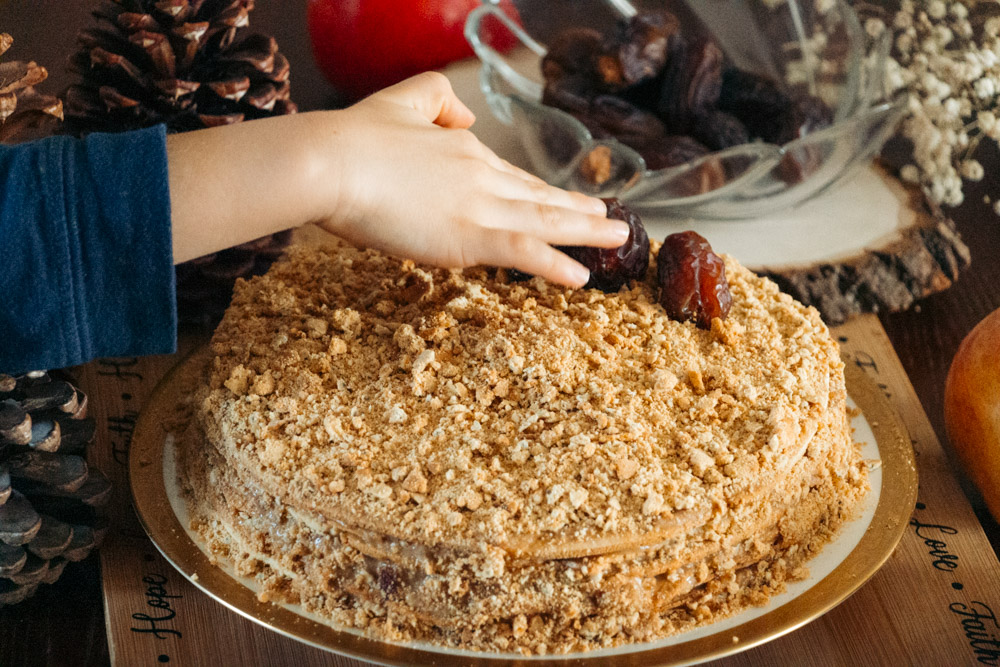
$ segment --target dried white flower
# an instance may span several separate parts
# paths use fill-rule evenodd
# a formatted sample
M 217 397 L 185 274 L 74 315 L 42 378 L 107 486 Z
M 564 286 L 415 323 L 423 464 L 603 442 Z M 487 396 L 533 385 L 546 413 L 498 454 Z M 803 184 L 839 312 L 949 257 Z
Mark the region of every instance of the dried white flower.
M 983 166 L 972 157 L 982 140 L 1000 141 L 1000 123 L 996 109 L 1000 92 L 1000 2 L 973 0 L 898 0 L 893 9 L 852 0 L 862 19 L 865 32 L 874 37 L 878 32 L 877 18 L 892 32 L 892 49 L 886 75 L 888 91 L 907 90 L 910 97 L 906 116 L 899 132 L 913 143 L 911 163 L 901 168 L 900 177 L 907 182 L 919 183 L 934 202 L 953 206 L 963 202 L 963 180 L 976 181 L 983 178 Z
M 904 181 L 915 184 L 920 183 L 920 171 L 914 164 L 907 164 L 900 169 L 900 176 Z
M 984 76 L 976 81 L 974 85 L 974 89 L 977 96 L 981 99 L 993 98 L 997 92 L 996 82 L 992 79 Z
M 875 18 L 870 18 L 866 20 L 864 25 L 866 33 L 872 38 L 878 38 L 884 31 L 886 27 L 882 20 Z
M 978 161 L 970 159 L 962 163 L 961 173 L 963 177 L 971 181 L 980 181 L 984 176 L 984 168 Z

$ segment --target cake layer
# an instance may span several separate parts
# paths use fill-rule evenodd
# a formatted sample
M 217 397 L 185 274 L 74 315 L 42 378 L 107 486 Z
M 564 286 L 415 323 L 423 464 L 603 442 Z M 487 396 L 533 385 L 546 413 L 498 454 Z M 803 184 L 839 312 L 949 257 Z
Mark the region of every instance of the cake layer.
M 412 545 L 397 545 L 393 551 L 372 548 L 372 542 L 328 526 L 317 527 L 263 493 L 252 493 L 233 467 L 222 464 L 213 448 L 199 447 L 200 437 L 194 436 L 194 461 L 185 456 L 189 479 L 202 503 L 193 514 L 203 526 L 211 525 L 212 545 L 248 575 L 256 575 L 272 594 L 331 618 L 352 618 L 361 605 L 362 628 L 374 619 L 389 620 L 396 636 L 462 645 L 462 630 L 476 629 L 481 637 L 491 637 L 493 650 L 508 646 L 514 640 L 511 628 L 519 617 L 571 620 L 602 627 L 617 618 L 621 626 L 614 634 L 558 645 L 582 649 L 628 641 L 639 628 L 665 628 L 672 629 L 693 621 L 693 601 L 705 598 L 708 587 L 725 589 L 725 598 L 763 595 L 764 589 L 753 591 L 737 585 L 743 569 L 757 562 L 768 563 L 766 589 L 777 589 L 787 578 L 802 576 L 801 562 L 816 551 L 849 515 L 859 491 L 840 462 L 803 460 L 798 490 L 779 489 L 760 506 L 766 511 L 754 521 L 745 521 L 718 539 L 692 538 L 681 548 L 686 560 L 660 553 L 605 556 L 543 562 L 507 555 L 502 578 L 477 580 L 465 565 L 473 559 L 446 547 L 407 559 L 401 557 Z M 703 600 L 713 619 L 735 610 L 715 599 Z M 533 636 L 530 642 L 552 644 L 554 628 L 547 624 L 544 636 Z M 763 585 L 762 573 L 755 573 L 755 585 Z M 637 610 L 641 615 L 623 624 Z

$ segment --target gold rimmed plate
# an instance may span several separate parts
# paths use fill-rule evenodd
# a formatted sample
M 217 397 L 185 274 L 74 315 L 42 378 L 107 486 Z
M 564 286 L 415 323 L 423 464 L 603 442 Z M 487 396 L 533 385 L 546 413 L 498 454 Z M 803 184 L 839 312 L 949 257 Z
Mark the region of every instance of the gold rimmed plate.
M 860 369 L 847 365 L 847 391 L 861 414 L 852 420 L 856 440 L 863 444 L 863 458 L 881 462 L 870 471 L 871 492 L 866 496 L 860 516 L 844 526 L 833 542 L 807 564 L 811 575 L 773 598 L 765 606 L 751 608 L 721 621 L 655 642 L 560 656 L 529 657 L 455 650 L 424 643 L 395 644 L 369 639 L 355 631 L 334 627 L 297 606 L 260 602 L 254 580 L 236 575 L 228 563 L 210 560 L 201 537 L 189 530 L 185 506 L 178 493 L 173 437 L 167 432 L 167 424 L 176 423 L 177 408 L 189 386 L 189 379 L 206 363 L 209 353 L 204 347 L 177 365 L 158 385 L 137 422 L 129 455 L 130 482 L 135 508 L 146 531 L 165 558 L 194 585 L 225 606 L 268 629 L 319 648 L 352 657 L 392 665 L 467 665 L 475 667 L 495 667 L 503 661 L 535 667 L 627 665 L 685 665 L 733 654 L 777 638 L 821 616 L 859 589 L 885 562 L 900 540 L 916 501 L 917 477 L 913 451 L 901 422 L 874 383 Z

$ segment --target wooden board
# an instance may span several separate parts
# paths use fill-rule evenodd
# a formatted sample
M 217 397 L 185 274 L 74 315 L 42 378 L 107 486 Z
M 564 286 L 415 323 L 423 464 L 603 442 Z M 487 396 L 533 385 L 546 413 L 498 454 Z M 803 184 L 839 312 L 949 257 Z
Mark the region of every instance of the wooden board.
M 839 607 L 814 622 L 782 638 L 719 662 L 725 665 L 793 664 L 828 665 L 859 664 L 997 664 L 1000 660 L 1000 566 L 957 481 L 877 318 L 865 315 L 835 330 L 848 361 L 858 365 L 878 382 L 912 435 L 921 481 L 919 501 L 899 548 L 875 577 Z M 98 441 L 92 450 L 93 462 L 111 477 L 116 486 L 110 505 L 113 528 L 100 552 L 110 653 L 115 664 L 312 665 L 357 666 L 361 663 L 300 644 L 248 621 L 201 593 L 165 562 L 142 532 L 130 506 L 126 468 L 129 437 L 145 398 L 179 355 L 138 359 L 104 360 L 83 367 L 81 384 L 91 397 L 92 413 L 98 422 Z M 185 338 L 185 350 L 201 341 Z

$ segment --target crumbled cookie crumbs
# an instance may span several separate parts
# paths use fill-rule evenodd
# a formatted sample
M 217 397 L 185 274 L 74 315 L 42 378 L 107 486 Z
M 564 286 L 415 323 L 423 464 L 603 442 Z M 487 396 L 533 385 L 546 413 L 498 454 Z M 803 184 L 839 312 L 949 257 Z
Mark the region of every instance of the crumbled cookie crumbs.
M 272 587 L 337 620 L 383 638 L 421 637 L 494 651 L 559 652 L 649 639 L 717 618 L 778 589 L 849 514 L 865 487 L 865 471 L 847 433 L 842 368 L 837 347 L 817 315 L 727 257 L 733 309 L 707 331 L 666 318 L 649 286 L 636 283 L 615 294 L 560 288 L 538 279 L 516 284 L 492 270 L 440 271 L 347 246 L 331 249 L 296 247 L 266 275 L 238 284 L 231 307 L 211 342 L 213 357 L 197 399 L 198 429 L 215 446 L 189 468 L 192 479 L 217 476 L 198 490 L 201 527 L 221 554 L 226 544 L 241 545 L 238 559 Z M 660 574 L 658 599 L 684 601 L 658 614 L 636 583 L 643 569 Z M 225 520 L 233 507 L 256 506 L 270 522 Z M 439 634 L 448 615 L 464 618 L 475 633 Z M 287 540 L 279 550 L 260 549 L 263 541 Z M 346 589 L 320 593 L 336 578 Z M 320 559 L 306 565 L 295 553 Z M 788 501 L 803 507 L 783 513 Z

